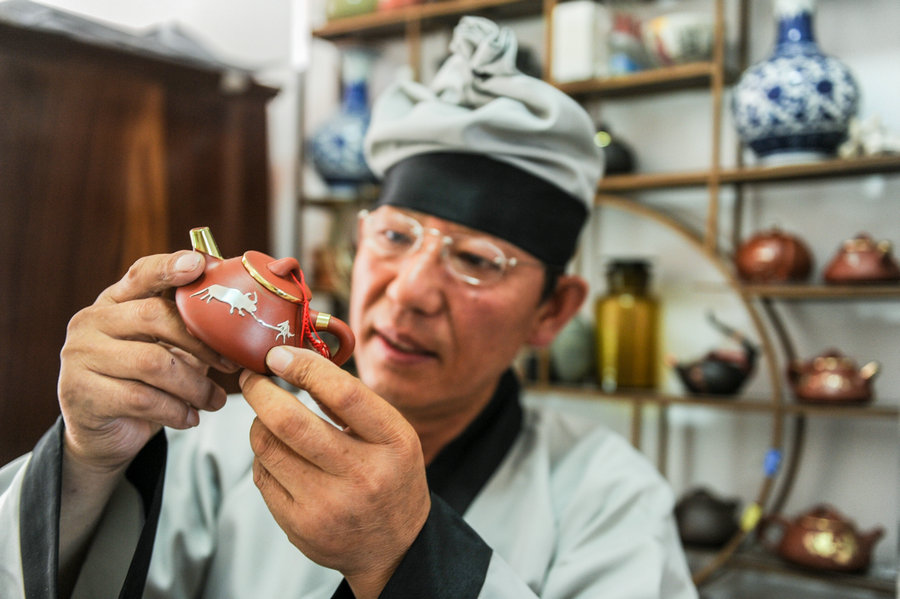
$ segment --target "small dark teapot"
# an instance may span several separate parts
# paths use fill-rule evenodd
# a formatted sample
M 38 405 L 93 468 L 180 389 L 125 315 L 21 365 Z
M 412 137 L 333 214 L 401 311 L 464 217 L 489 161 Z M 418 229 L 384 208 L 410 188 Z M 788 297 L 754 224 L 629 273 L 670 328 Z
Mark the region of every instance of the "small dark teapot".
M 259 373 L 266 373 L 265 356 L 270 349 L 279 345 L 308 346 L 340 365 L 350 357 L 356 341 L 349 326 L 341 320 L 309 308 L 311 296 L 296 258 L 275 259 L 259 251 L 248 251 L 239 257 L 223 260 L 208 228 L 198 228 L 191 231 L 192 248 L 205 254 L 206 266 L 204 273 L 192 283 L 178 288 L 175 294 L 176 304 L 189 332 L 225 357 L 242 366 Z M 334 356 L 316 331 L 328 331 L 336 336 L 340 345 Z
M 741 344 L 741 350 L 716 349 L 709 352 L 703 357 L 692 362 L 682 363 L 672 356 L 667 358 L 668 363 L 673 367 L 687 390 L 693 394 L 732 395 L 737 393 L 754 369 L 759 350 L 741 333 L 717 320 L 711 311 L 708 318 L 713 327 Z
M 698 488 L 685 494 L 676 504 L 674 511 L 680 537 L 684 545 L 715 548 L 722 547 L 739 529 L 737 510 L 740 504 L 737 500 L 719 498 L 706 489 Z
M 783 559 L 795 564 L 815 569 L 839 572 L 862 572 L 869 568 L 872 550 L 884 533 L 884 529 L 879 527 L 865 533 L 858 531 L 852 521 L 845 518 L 832 507 L 822 504 L 814 507 L 807 512 L 798 516 L 792 522 L 776 515 L 766 517 L 762 524 L 763 544 Z M 772 526 L 782 529 L 781 539 L 776 543 L 768 540 L 767 529 Z
M 629 173 L 635 171 L 635 162 L 634 153 L 629 144 L 623 141 L 619 136 L 614 134 L 606 124 L 602 123 L 598 126 L 594 139 L 596 145 L 601 148 L 604 158 L 604 172 L 608 175 Z
M 866 233 L 861 233 L 854 238 L 844 242 L 823 272 L 823 277 L 826 283 L 835 284 L 865 284 L 895 282 L 900 281 L 900 269 L 892 254 L 892 247 L 890 242 L 886 240 L 876 242 Z
M 797 400 L 802 402 L 819 403 L 863 403 L 872 399 L 872 381 L 879 371 L 880 366 L 878 362 L 872 361 L 858 368 L 856 362 L 835 349 L 831 349 L 808 361 L 793 360 L 788 367 L 788 377 Z

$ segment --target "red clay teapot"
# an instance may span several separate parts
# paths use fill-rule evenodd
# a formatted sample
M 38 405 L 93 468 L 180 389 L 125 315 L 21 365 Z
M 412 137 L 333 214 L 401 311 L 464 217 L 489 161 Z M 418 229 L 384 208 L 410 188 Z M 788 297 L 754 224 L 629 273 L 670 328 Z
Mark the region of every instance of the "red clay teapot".
M 816 403 L 863 403 L 872 399 L 872 382 L 880 367 L 879 362 L 872 361 L 859 368 L 854 360 L 835 349 L 831 349 L 808 361 L 793 360 L 788 367 L 788 378 L 798 401 Z
M 293 258 L 275 259 L 259 251 L 248 251 L 239 257 L 223 259 L 208 228 L 191 229 L 192 247 L 204 254 L 207 263 L 204 273 L 192 283 L 176 289 L 176 304 L 189 332 L 225 357 L 242 366 L 259 373 L 268 373 L 264 358 L 270 349 L 278 345 L 309 346 L 340 366 L 351 356 L 356 341 L 349 326 L 335 317 L 309 308 L 310 293 L 297 260 Z M 326 331 L 338 337 L 339 347 L 334 355 L 319 335 L 318 331 Z
M 892 246 L 888 240 L 874 241 L 872 237 L 865 233 L 860 233 L 854 238 L 844 242 L 823 272 L 823 277 L 826 283 L 835 284 L 864 284 L 896 282 L 900 281 L 900 269 L 892 254 Z
M 778 283 L 802 281 L 808 278 L 811 273 L 813 264 L 812 254 L 804 241 L 795 235 L 784 232 L 776 228 L 756 233 L 741 244 L 735 253 L 735 265 L 741 280 L 753 283 Z
M 879 527 L 864 533 L 856 529 L 855 525 L 851 520 L 844 517 L 831 506 L 820 504 L 790 521 L 776 515 L 767 517 L 763 522 L 762 531 L 764 535 L 769 527 L 773 525 L 782 529 L 781 539 L 776 543 L 764 538 L 764 544 L 783 559 L 792 563 L 811 568 L 839 572 L 861 572 L 868 569 L 874 546 L 884 534 L 884 529 Z

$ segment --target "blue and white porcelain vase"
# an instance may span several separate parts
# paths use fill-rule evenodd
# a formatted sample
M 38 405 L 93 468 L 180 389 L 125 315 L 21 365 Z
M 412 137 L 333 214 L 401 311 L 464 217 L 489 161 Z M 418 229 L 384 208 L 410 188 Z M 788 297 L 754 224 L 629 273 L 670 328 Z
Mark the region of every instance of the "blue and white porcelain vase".
M 370 122 L 370 111 L 368 95 L 368 78 L 371 56 L 367 51 L 351 49 L 344 54 L 342 78 L 343 88 L 341 109 L 315 131 L 310 140 L 310 152 L 315 169 L 334 192 L 353 192 L 359 185 L 375 180 L 364 156 L 364 138 Z
M 734 89 L 732 108 L 736 126 L 741 139 L 764 163 L 813 161 L 835 155 L 837 148 L 846 137 L 850 120 L 857 112 L 859 89 L 849 69 L 836 59 L 822 53 L 814 39 L 813 26 L 815 0 L 775 0 L 777 34 L 775 51 L 771 57 L 748 68 Z

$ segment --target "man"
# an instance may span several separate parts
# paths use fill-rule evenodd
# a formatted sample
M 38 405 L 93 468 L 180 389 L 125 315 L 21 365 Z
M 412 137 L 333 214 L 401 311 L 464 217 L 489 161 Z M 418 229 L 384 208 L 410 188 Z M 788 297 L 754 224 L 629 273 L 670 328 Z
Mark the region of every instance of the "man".
M 81 596 L 163 597 L 552 598 L 575 597 L 695 597 L 671 516 L 672 495 L 655 470 L 621 439 L 602 428 L 591 430 L 544 410 L 523 410 L 510 364 L 523 344 L 547 345 L 578 309 L 588 292 L 584 280 L 564 273 L 596 186 L 600 165 L 587 114 L 564 94 L 513 69 L 516 44 L 510 33 L 483 19 L 465 18 L 454 33 L 452 53 L 430 88 L 406 82 L 389 89 L 375 108 L 366 146 L 371 166 L 384 177 L 379 205 L 360 215 L 358 251 L 353 272 L 350 321 L 357 337 L 357 379 L 311 351 L 277 347 L 266 357 L 270 370 L 309 394 L 304 403 L 266 378 L 246 371 L 240 376 L 244 398 L 230 399 L 206 377 L 207 368 L 234 369 L 187 332 L 173 305 L 160 294 L 195 279 L 202 270 L 199 254 L 187 252 L 145 258 L 71 321 L 62 355 L 59 390 L 63 419 L 33 452 L 0 472 L 0 520 L 8 533 L 0 542 L 0 595 L 14 597 Z

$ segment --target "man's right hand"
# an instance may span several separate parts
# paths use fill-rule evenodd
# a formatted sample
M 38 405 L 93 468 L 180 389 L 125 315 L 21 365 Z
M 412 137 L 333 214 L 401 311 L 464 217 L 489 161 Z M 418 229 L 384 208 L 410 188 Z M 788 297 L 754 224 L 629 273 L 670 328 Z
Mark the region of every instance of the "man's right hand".
M 223 371 L 234 371 L 238 368 L 226 361 L 188 332 L 172 300 L 161 297 L 168 290 L 194 281 L 203 272 L 204 258 L 199 252 L 182 251 L 174 254 L 145 257 L 136 262 L 122 279 L 102 292 L 93 305 L 80 311 L 71 319 L 62 351 L 58 393 L 65 424 L 65 453 L 69 459 L 94 472 L 122 472 L 152 436 L 164 426 L 180 429 L 195 426 L 199 420 L 199 410 L 219 410 L 227 400 L 225 391 L 206 376 L 209 365 Z

